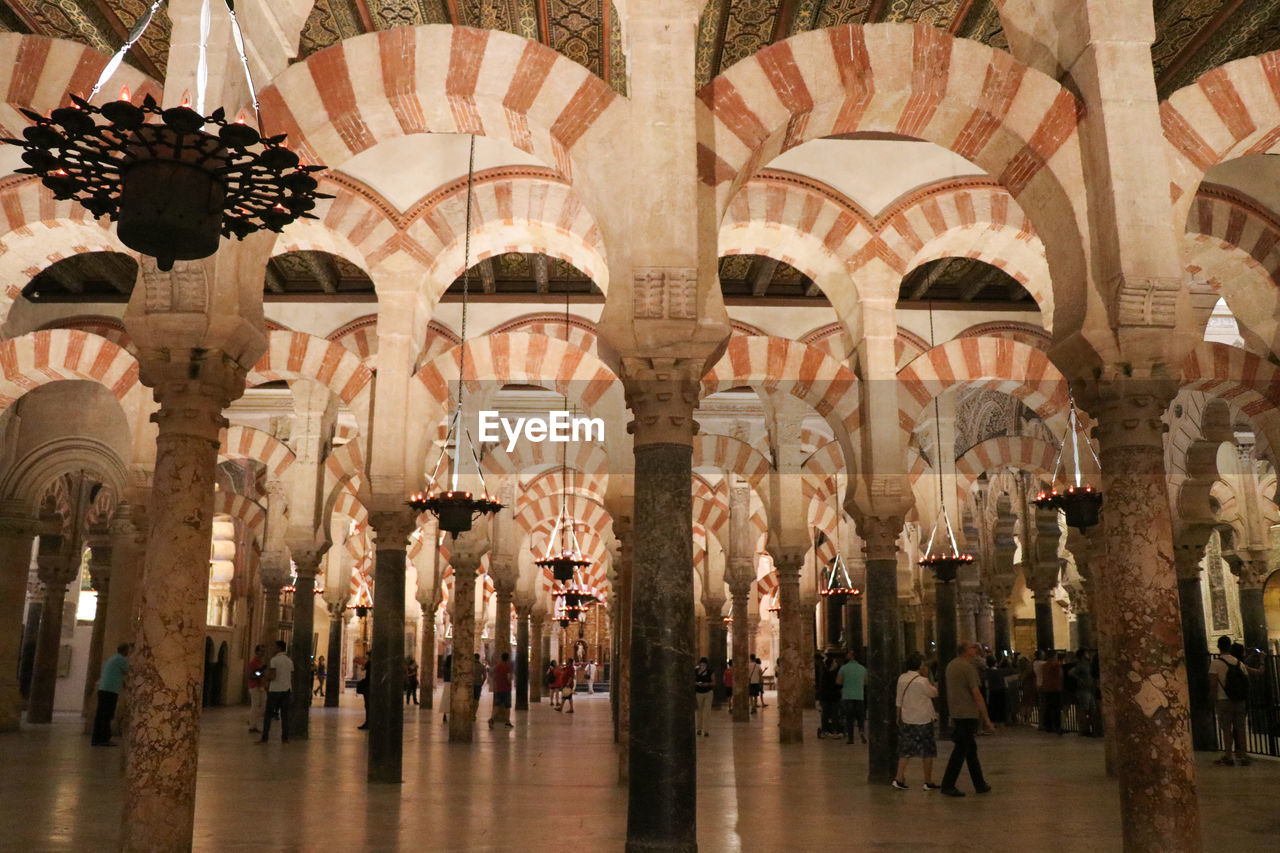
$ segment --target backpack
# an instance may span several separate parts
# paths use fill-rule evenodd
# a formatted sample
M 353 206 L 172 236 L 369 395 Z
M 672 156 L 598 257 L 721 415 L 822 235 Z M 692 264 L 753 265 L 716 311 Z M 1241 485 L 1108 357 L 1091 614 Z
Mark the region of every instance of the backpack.
M 1248 699 L 1250 687 L 1249 679 L 1241 663 L 1237 661 L 1236 665 L 1228 667 L 1224 685 L 1224 691 L 1228 699 L 1232 701 L 1244 701 Z

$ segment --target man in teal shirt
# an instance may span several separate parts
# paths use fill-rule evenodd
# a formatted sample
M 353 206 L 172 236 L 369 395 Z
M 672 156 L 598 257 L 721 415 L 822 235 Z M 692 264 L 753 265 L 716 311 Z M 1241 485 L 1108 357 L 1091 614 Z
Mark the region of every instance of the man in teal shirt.
M 130 645 L 126 643 L 119 646 L 116 653 L 104 663 L 98 687 L 98 696 L 91 744 L 95 746 L 114 746 L 111 742 L 112 724 L 118 701 L 119 695 L 123 688 L 125 675 L 128 668 L 127 656 L 130 650 Z
M 842 709 L 845 723 L 847 744 L 854 744 L 854 729 L 856 724 L 862 743 L 867 743 L 865 732 L 865 686 L 867 670 L 857 659 L 853 650 L 848 650 L 846 654 L 846 662 L 837 673 L 837 683 L 841 688 Z

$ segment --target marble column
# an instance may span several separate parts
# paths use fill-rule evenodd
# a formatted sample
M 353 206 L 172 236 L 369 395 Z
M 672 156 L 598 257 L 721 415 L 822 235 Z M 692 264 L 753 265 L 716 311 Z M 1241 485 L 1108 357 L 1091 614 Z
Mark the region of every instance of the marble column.
M 542 697 L 543 673 L 546 663 L 543 656 L 543 636 L 545 623 L 543 614 L 535 611 L 530 617 L 529 670 L 530 674 L 529 693 L 529 701 L 534 704 L 540 704 Z M 611 686 L 611 690 L 617 691 L 616 672 L 614 682 Z
M 1246 649 L 1260 649 L 1266 652 L 1270 651 L 1269 635 L 1263 596 L 1263 591 L 1269 572 L 1266 556 L 1259 558 L 1247 557 L 1240 560 L 1230 560 L 1232 570 L 1236 575 L 1238 583 L 1239 602 L 1243 628 L 1243 638 Z
M 327 608 L 329 616 L 329 637 L 326 658 L 326 673 L 324 707 L 338 707 L 344 686 L 342 674 L 343 631 L 345 623 L 346 606 L 342 601 L 328 603 Z
M 477 574 L 484 551 L 480 544 L 487 550 L 487 543 L 473 531 L 457 538 L 451 543 L 450 562 L 454 570 L 454 583 L 452 605 L 453 647 L 451 700 L 449 710 L 449 742 L 471 742 L 474 737 L 474 725 L 475 705 L 472 688 L 475 663 L 475 593 Z
M 29 724 L 46 724 L 51 722 L 56 688 L 67 587 L 78 575 L 79 560 L 66 553 L 65 539 L 59 535 L 48 535 L 41 533 L 37 560 L 39 578 L 43 585 L 43 604 L 25 720 Z
M 844 621 L 845 647 L 854 651 L 859 660 L 863 660 L 862 656 L 864 651 L 863 606 L 862 595 L 847 598 L 843 610 Z
M 896 732 L 896 684 L 901 671 L 901 651 L 897 640 L 900 635 L 897 581 L 897 539 L 902 529 L 903 519 L 895 516 L 881 517 L 866 516 L 861 519 L 859 530 L 865 544 L 866 572 L 866 615 L 871 642 L 868 649 L 866 702 L 868 739 L 868 781 L 873 784 L 888 784 L 896 775 L 897 755 Z
M 269 656 L 274 654 L 275 642 L 280 639 L 281 591 L 284 584 L 284 578 L 269 577 L 265 576 L 262 578 L 263 596 L 261 642 Z
M 760 623 L 760 617 L 755 614 L 748 615 L 747 626 L 747 638 L 749 653 L 750 654 L 759 656 L 757 648 Z M 763 664 L 772 662 L 762 659 Z
M 514 710 L 529 710 L 530 663 L 530 637 L 529 624 L 532 606 L 530 603 L 521 603 L 516 605 L 516 632 L 517 648 L 515 657 Z
M 1093 412 L 1099 424 L 1094 433 L 1099 441 L 1105 503 L 1100 524 L 1105 555 L 1098 561 L 1101 615 L 1113 653 L 1102 660 L 1102 678 L 1114 703 L 1124 849 L 1142 851 L 1200 848 L 1200 820 L 1190 728 L 1188 692 L 1175 571 L 1172 562 L 1172 533 L 1164 461 L 1164 412 L 1177 387 L 1173 384 L 1133 380 L 1102 389 Z
M 629 777 L 637 782 L 628 786 L 627 851 L 696 851 L 696 782 L 695 699 L 689 683 L 694 664 L 694 614 L 692 504 L 692 442 L 696 427 L 693 415 L 698 393 L 697 371 L 678 372 L 655 368 L 632 377 L 625 385 L 627 404 L 635 417 L 629 427 L 634 437 L 634 507 L 631 557 L 628 575 L 631 591 L 627 744 Z
M 130 721 L 126 737 L 124 806 L 122 812 L 121 850 L 189 850 L 192 844 L 201 705 L 209 555 L 220 430 L 228 424 L 221 412 L 244 391 L 244 370 L 218 349 L 152 353 L 142 361 L 142 381 L 152 388 L 161 409 L 151 417 L 158 425 L 154 480 L 148 516 L 149 526 L 139 590 L 137 630 L 126 681 Z
M 613 529 L 617 544 L 616 549 L 618 558 L 615 564 L 615 605 L 617 609 L 618 665 L 611 689 L 617 695 L 616 708 L 615 739 L 618 757 L 617 780 L 619 785 L 628 785 L 631 754 L 630 740 L 631 696 L 632 603 L 633 549 L 635 540 L 632 528 L 633 505 L 614 513 Z
M 82 698 L 82 718 L 85 734 L 92 734 L 92 722 L 96 713 L 97 701 L 97 687 L 104 657 L 103 653 L 107 615 L 110 599 L 110 570 L 112 559 L 112 549 L 110 537 L 105 529 L 92 532 L 88 540 L 91 550 L 88 568 L 93 589 L 97 592 L 96 606 L 86 667 L 86 675 Z
M 33 541 L 37 530 L 37 522 L 19 502 L 7 500 L 0 502 L 0 732 L 19 731 L 22 702 L 18 679 L 18 673 L 21 642 L 21 630 Z
M 315 600 L 314 585 L 327 545 L 319 547 L 290 547 L 297 574 L 293 602 L 293 624 L 290 656 L 294 667 L 291 700 L 290 737 L 309 738 L 309 715 L 315 683 L 312 674 Z
M 419 657 L 419 668 L 420 678 L 419 695 L 420 707 L 427 710 L 432 710 L 434 706 L 434 691 L 437 664 L 436 643 L 435 602 L 423 607 L 422 633 Z M 420 715 L 421 722 L 430 722 L 430 714 Z
M 514 581 L 500 580 L 495 576 L 495 623 L 493 653 L 493 662 L 500 660 L 503 653 L 511 654 L 510 630 L 511 626 L 511 614 L 514 596 Z
M 1217 734 L 1209 682 L 1208 669 L 1211 659 L 1206 628 L 1200 574 L 1200 563 L 1203 553 L 1203 543 L 1175 540 L 1174 556 L 1178 582 L 1178 591 L 1183 643 L 1186 657 L 1192 741 L 1196 750 L 1211 751 L 1217 749 Z
M 706 602 L 707 610 L 706 631 L 709 663 L 714 677 L 714 686 L 712 707 L 718 709 L 722 707 L 724 702 L 723 672 L 726 662 L 727 631 L 722 615 L 724 598 L 710 599 Z
M 781 743 L 801 743 L 803 739 L 803 711 L 805 707 L 807 685 L 806 672 L 813 668 L 812 650 L 805 647 L 805 620 L 812 624 L 812 616 L 804 611 L 800 599 L 800 575 L 804 554 L 803 548 L 770 547 L 770 552 L 773 557 L 777 574 L 780 610 L 780 670 L 777 675 L 779 734 Z
M 1009 652 L 1011 648 L 1011 622 L 1010 615 L 1007 605 L 998 604 L 993 607 L 994 637 L 994 649 L 997 655 Z
M 745 723 L 750 721 L 749 684 L 748 678 L 750 670 L 749 652 L 750 619 L 748 618 L 750 595 L 750 579 L 734 579 L 730 586 L 734 618 L 732 640 L 733 646 L 732 657 L 734 669 L 734 687 L 731 699 L 733 721 Z
M 404 720 L 405 608 L 406 551 L 416 524 L 410 510 L 397 508 L 370 512 L 370 523 L 377 537 L 370 656 L 369 715 L 367 780 L 371 783 L 399 784 L 402 780 L 403 725 Z
M 1037 650 L 1048 652 L 1055 649 L 1055 642 L 1053 622 L 1053 607 L 1051 597 L 1051 590 L 1041 589 L 1034 591 L 1034 604 Z
M 901 640 L 903 649 L 908 651 L 917 650 L 919 641 L 918 632 L 918 621 L 902 621 L 902 633 Z
M 108 604 L 103 648 L 113 650 L 123 643 L 135 641 L 139 580 L 145 559 L 146 533 L 146 518 L 145 507 L 130 503 L 122 503 L 117 506 L 110 525 L 112 547 L 111 578 L 111 594 Z M 117 716 L 121 716 L 125 709 L 118 707 Z
M 940 582 L 935 580 L 934 590 L 935 596 L 935 614 L 938 672 L 939 695 L 936 701 L 941 727 L 945 730 L 949 724 L 949 714 L 946 701 L 945 678 L 946 667 L 956 656 L 958 642 L 957 621 L 957 582 Z

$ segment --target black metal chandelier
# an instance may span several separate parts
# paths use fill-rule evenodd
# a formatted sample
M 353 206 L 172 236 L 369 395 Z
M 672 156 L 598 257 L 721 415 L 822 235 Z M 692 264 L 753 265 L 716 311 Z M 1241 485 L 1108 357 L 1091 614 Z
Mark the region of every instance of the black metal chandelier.
M 839 499 L 839 487 L 837 482 L 836 493 L 836 534 L 835 545 L 836 555 L 830 564 L 826 573 L 820 595 L 838 604 L 842 604 L 851 598 L 856 598 L 862 591 L 854 586 L 843 561 L 840 545 L 841 516 L 843 512 Z
M 972 564 L 975 559 L 972 554 L 960 551 L 955 538 L 944 495 L 943 478 L 942 448 L 940 434 L 940 416 L 938 398 L 933 399 L 935 419 L 935 436 L 934 465 L 938 489 L 938 500 L 939 514 L 932 531 L 924 553 L 918 560 L 919 565 L 932 571 L 937 581 L 947 583 L 955 581 L 961 567 Z M 933 305 L 929 302 L 930 348 L 934 347 Z M 939 529 L 945 529 L 946 542 L 942 542 L 938 537 Z M 940 550 L 934 553 L 935 540 Z M 949 545 L 950 551 L 940 549 Z
M 1063 466 L 1063 457 L 1069 443 L 1071 450 L 1072 481 L 1061 490 L 1054 486 L 1047 492 L 1041 491 L 1034 500 L 1035 505 L 1043 509 L 1063 510 L 1067 525 L 1075 528 L 1082 532 L 1098 524 L 1100 509 L 1103 503 L 1103 493 L 1084 481 L 1081 464 L 1083 460 L 1079 446 L 1082 430 L 1073 396 L 1069 406 L 1067 433 L 1062 440 L 1053 475 L 1053 483 L 1057 481 L 1058 475 Z M 1085 438 L 1083 442 L 1099 471 L 1101 466 L 1090 442 Z
M 205 116 L 185 98 L 180 106 L 164 109 L 148 94 L 136 105 L 125 87 L 118 100 L 95 106 L 91 102 L 147 27 L 161 3 L 157 0 L 136 23 L 127 41 L 107 65 L 87 98 L 68 93 L 72 104 L 55 109 L 47 116 L 22 108 L 31 125 L 23 130 L 22 138 L 2 141 L 23 148 L 21 174 L 37 175 L 57 200 L 74 200 L 95 216 L 117 222 L 117 235 L 126 246 L 156 259 L 160 270 L 170 270 L 175 260 L 195 260 L 213 255 L 222 236 L 240 239 L 261 229 L 276 232 L 299 218 L 311 218 L 316 199 L 332 197 L 318 191 L 314 174 L 325 167 L 304 162 L 286 146 L 286 134 L 265 137 L 242 118 L 229 122 L 222 107 Z M 225 0 L 257 115 L 257 103 L 232 0 Z M 206 6 L 205 39 L 201 44 L 201 82 L 204 78 L 208 12 Z
M 505 506 L 494 496 L 488 494 L 479 460 L 469 432 L 461 424 L 465 403 L 465 376 L 467 352 L 467 313 L 469 297 L 470 259 L 475 161 L 475 136 L 471 134 L 470 141 L 465 220 L 463 286 L 460 331 L 460 358 L 457 396 L 444 443 L 430 478 L 432 486 L 427 492 L 417 492 L 406 501 L 417 513 L 430 512 L 437 517 L 439 529 L 456 538 L 460 533 L 469 531 L 475 518 L 497 513 Z M 475 466 L 475 473 L 480 482 L 482 491 L 479 495 L 460 489 L 458 483 L 462 442 L 465 441 Z M 450 487 L 442 492 L 434 489 L 446 461 Z

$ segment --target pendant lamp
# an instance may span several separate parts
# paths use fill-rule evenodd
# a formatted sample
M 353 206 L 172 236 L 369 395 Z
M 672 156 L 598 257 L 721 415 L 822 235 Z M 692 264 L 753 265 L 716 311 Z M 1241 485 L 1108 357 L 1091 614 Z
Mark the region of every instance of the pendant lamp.
M 1086 447 L 1096 466 L 1100 471 L 1100 462 L 1087 437 L 1082 437 L 1083 430 L 1074 401 L 1072 396 L 1069 406 L 1067 431 L 1063 438 L 1055 465 L 1052 481 L 1056 484 L 1063 465 L 1063 457 L 1069 445 L 1072 471 L 1071 482 L 1060 490 L 1053 484 L 1048 492 L 1041 491 L 1034 501 L 1038 508 L 1063 510 L 1067 525 L 1076 528 L 1082 533 L 1098 524 L 1100 509 L 1103 503 L 1102 492 L 1084 481 L 1081 464 L 1083 460 L 1080 448 L 1081 442 Z

